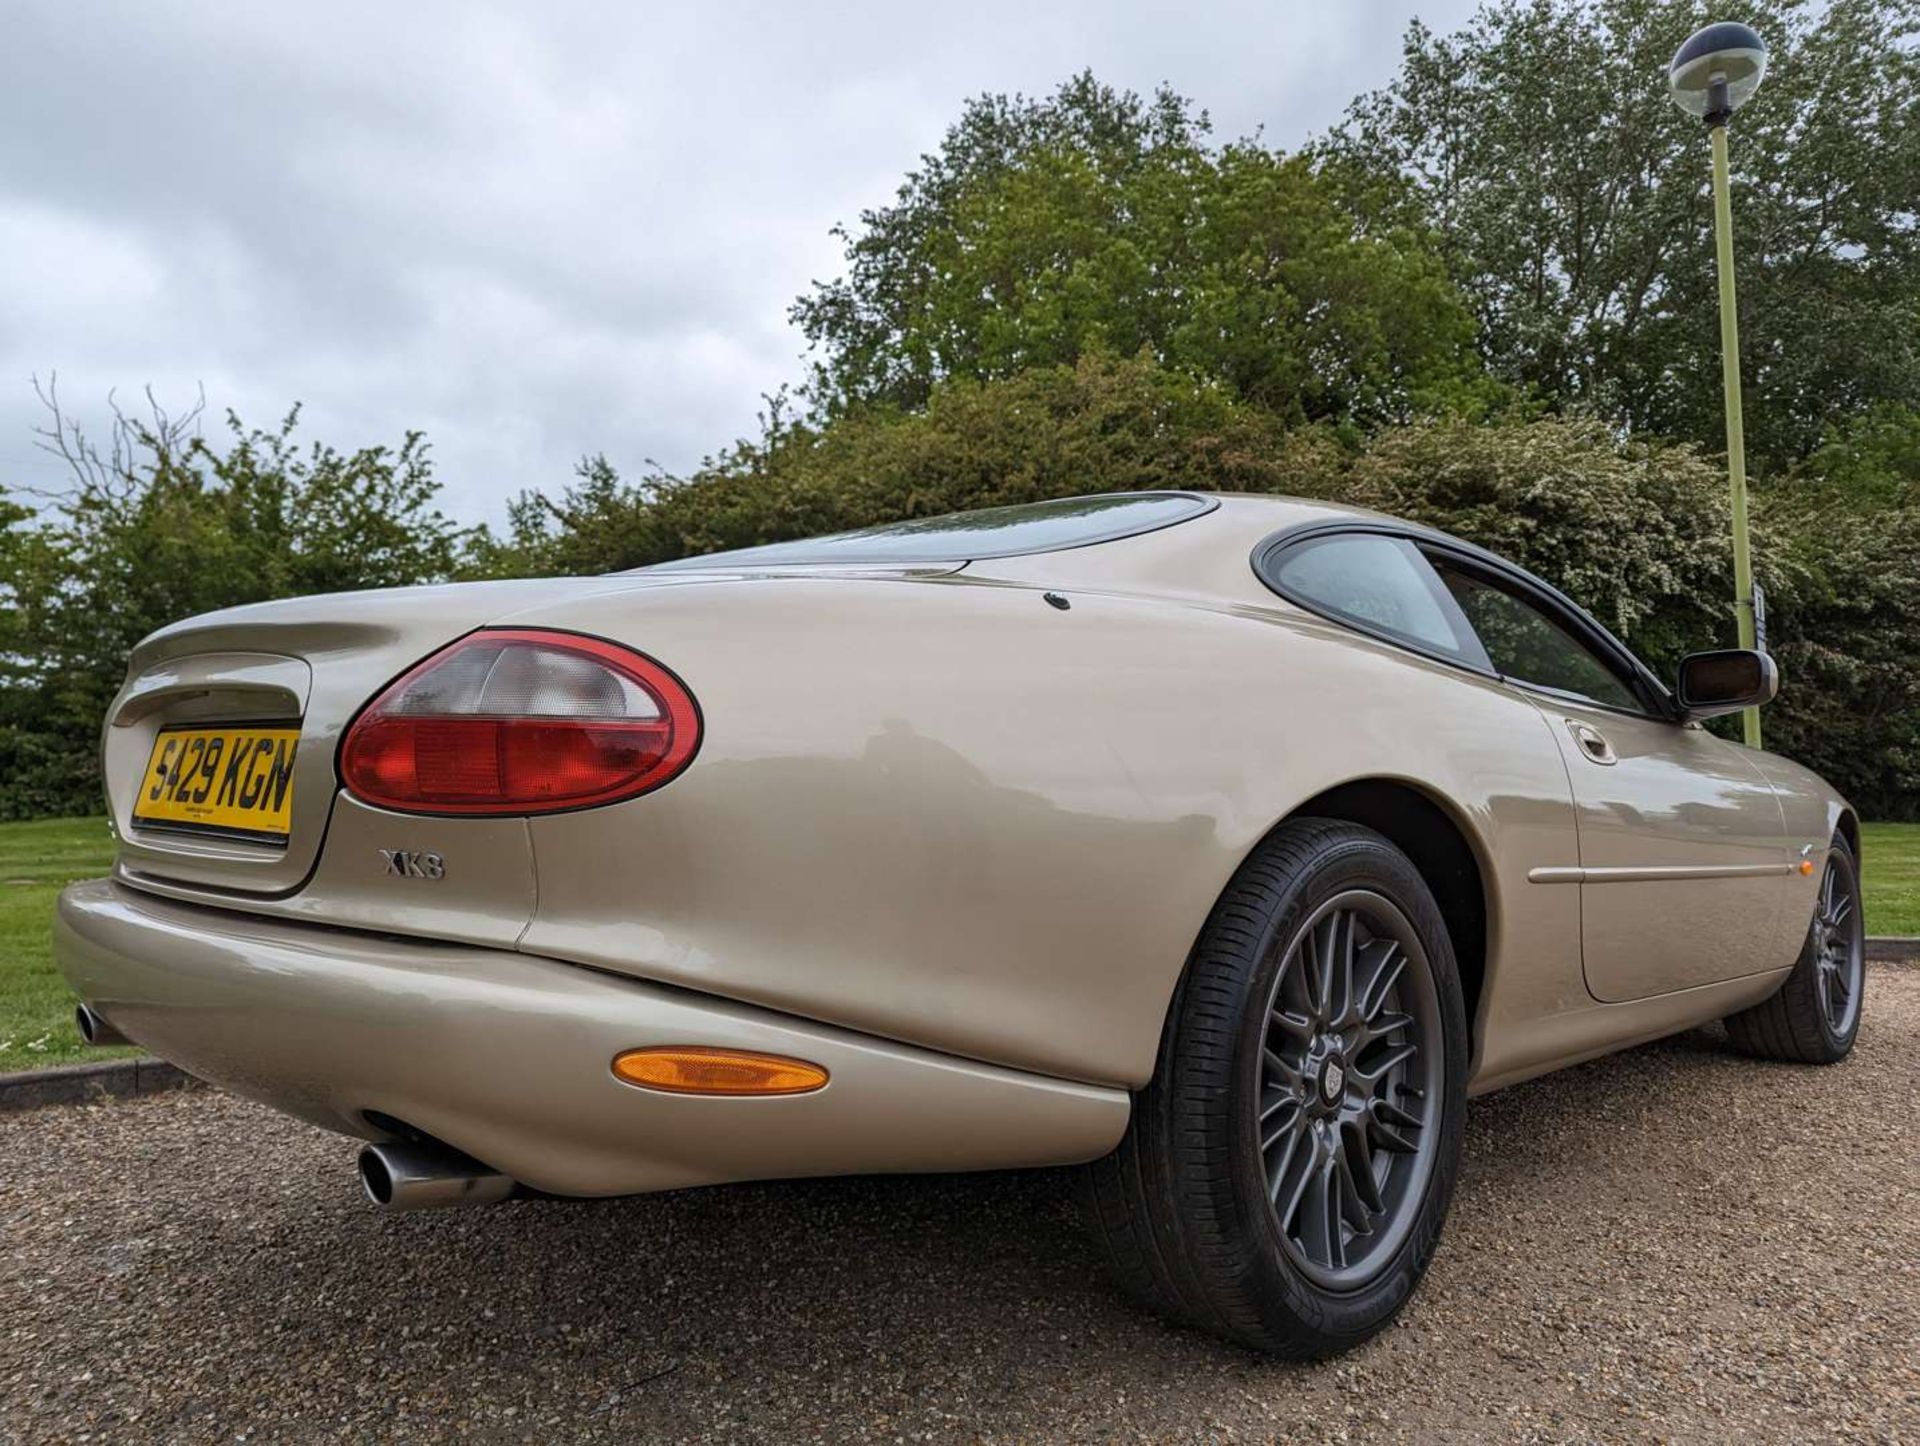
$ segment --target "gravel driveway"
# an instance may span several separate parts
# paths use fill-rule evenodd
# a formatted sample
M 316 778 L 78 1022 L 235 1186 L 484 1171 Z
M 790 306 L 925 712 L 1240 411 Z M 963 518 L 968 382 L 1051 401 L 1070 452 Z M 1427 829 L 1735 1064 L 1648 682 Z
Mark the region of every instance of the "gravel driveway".
M 786 1183 L 581 1205 L 535 1203 L 427 1216 L 383 1216 L 361 1203 L 348 1144 L 213 1092 L 0 1118 L 0 1440 L 162 1439 L 1150 1438 L 1920 1438 L 1920 969 L 1874 967 L 1859 1052 L 1834 1070 L 1755 1064 L 1704 1032 L 1577 1068 L 1474 1104 L 1467 1161 L 1447 1236 L 1426 1283 L 1396 1327 L 1355 1355 L 1319 1368 L 1274 1364 L 1161 1325 L 1114 1297 L 1077 1230 L 1061 1177 L 1041 1174 Z

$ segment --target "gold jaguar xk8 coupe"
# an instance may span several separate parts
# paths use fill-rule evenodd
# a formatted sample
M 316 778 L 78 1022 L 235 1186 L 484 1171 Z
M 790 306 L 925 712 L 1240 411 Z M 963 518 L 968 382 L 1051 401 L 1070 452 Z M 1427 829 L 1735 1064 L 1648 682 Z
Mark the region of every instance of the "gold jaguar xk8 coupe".
M 1789 760 L 1726 742 L 1698 722 L 1771 697 L 1774 665 L 1754 651 L 1694 654 L 1671 690 L 1565 595 L 1485 550 L 1394 519 L 1304 501 L 1167 492 L 1097 496 L 956 515 L 589 578 L 400 589 L 253 605 L 177 623 L 141 643 L 104 726 L 104 768 L 118 850 L 113 876 L 62 895 L 56 947 L 91 1038 L 134 1041 L 214 1083 L 357 1138 L 367 1193 L 390 1207 L 632 1193 L 778 1176 L 1080 1165 L 1089 1222 L 1125 1287 L 1178 1318 L 1262 1350 L 1324 1356 L 1378 1332 L 1411 1293 L 1436 1247 L 1457 1170 L 1467 1096 L 1720 1017 L 1747 1050 L 1817 1064 L 1846 1056 L 1859 1026 L 1863 980 L 1856 817 L 1829 785 Z

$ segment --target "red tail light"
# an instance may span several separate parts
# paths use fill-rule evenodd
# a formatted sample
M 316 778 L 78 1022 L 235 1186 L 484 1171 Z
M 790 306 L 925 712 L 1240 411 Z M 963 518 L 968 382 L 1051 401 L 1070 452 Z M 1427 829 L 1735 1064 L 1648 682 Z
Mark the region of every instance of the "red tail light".
M 556 631 L 498 629 L 475 632 L 422 662 L 383 691 L 354 721 L 341 745 L 340 770 L 344 784 L 355 797 L 377 806 L 414 813 L 524 815 L 585 808 L 623 800 L 659 787 L 683 770 L 697 749 L 702 728 L 696 703 L 681 682 L 661 665 L 633 650 L 596 638 Z

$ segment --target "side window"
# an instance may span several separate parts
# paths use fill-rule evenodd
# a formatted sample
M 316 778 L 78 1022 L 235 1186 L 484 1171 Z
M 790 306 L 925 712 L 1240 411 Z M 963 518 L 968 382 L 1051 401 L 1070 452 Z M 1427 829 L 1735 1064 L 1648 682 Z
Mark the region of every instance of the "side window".
M 1589 700 L 1601 705 L 1642 712 L 1642 701 L 1610 665 L 1533 604 L 1471 574 L 1452 567 L 1444 557 L 1434 557 L 1435 570 L 1483 646 L 1494 670 L 1504 677 Z
M 1356 532 L 1307 540 L 1284 549 L 1270 568 L 1270 583 L 1285 596 L 1362 628 L 1483 668 L 1490 665 L 1466 620 L 1419 550 L 1403 538 Z

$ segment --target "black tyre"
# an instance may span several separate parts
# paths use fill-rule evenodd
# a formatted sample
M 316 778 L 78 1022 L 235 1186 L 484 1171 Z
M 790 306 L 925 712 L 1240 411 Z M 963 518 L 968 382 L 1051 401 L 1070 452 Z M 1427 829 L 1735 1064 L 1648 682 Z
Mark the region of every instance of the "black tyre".
M 1760 1057 L 1812 1064 L 1834 1064 L 1851 1053 L 1861 1023 L 1865 976 L 1865 939 L 1857 863 L 1845 839 L 1836 835 L 1827 852 L 1815 910 L 1801 954 L 1779 991 L 1764 1001 L 1726 1019 L 1728 1034 L 1738 1047 Z
M 1114 1154 L 1085 1168 L 1088 1220 L 1125 1288 L 1173 1317 L 1250 1347 L 1290 1357 L 1321 1357 L 1354 1347 L 1385 1327 L 1420 1281 L 1439 1237 L 1459 1166 L 1468 1050 L 1462 995 L 1450 939 L 1429 890 L 1408 859 L 1377 832 L 1343 822 L 1302 818 L 1282 826 L 1242 866 L 1205 925 L 1171 1005 L 1154 1077 L 1138 1095 L 1127 1134 Z

